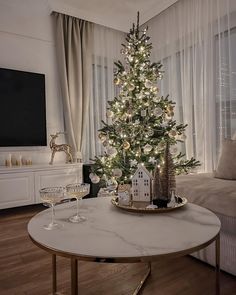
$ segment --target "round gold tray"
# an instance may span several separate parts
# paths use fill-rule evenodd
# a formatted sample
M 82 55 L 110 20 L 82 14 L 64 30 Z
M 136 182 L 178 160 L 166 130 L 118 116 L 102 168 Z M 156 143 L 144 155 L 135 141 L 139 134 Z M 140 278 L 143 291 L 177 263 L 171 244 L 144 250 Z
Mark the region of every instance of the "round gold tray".
M 131 204 L 129 205 L 123 205 L 119 204 L 118 199 L 118 197 L 117 196 L 112 198 L 111 202 L 114 206 L 123 210 L 124 210 L 135 213 L 159 213 L 168 212 L 179 208 L 182 207 L 187 204 L 187 199 L 183 197 L 178 196 L 177 198 L 178 202 L 173 205 L 166 208 L 145 208 L 150 204 L 147 202 L 131 202 Z

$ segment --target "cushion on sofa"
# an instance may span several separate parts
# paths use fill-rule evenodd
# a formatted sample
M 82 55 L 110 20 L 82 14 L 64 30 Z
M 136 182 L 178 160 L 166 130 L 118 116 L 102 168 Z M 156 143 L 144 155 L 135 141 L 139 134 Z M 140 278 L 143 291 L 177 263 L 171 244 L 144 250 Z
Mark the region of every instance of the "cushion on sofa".
M 235 140 L 228 139 L 223 141 L 221 153 L 219 161 L 217 168 L 215 172 L 215 177 L 217 178 L 233 180 L 236 180 L 236 140 Z

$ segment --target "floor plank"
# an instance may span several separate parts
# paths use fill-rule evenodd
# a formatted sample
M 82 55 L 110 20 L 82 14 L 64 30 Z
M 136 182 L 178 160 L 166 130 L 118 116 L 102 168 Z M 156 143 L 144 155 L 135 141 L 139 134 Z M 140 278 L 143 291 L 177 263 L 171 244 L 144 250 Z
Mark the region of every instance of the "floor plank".
M 35 246 L 28 237 L 27 228 L 27 224 L 31 217 L 38 212 L 45 208 L 40 205 L 4 210 L 0 210 L 0 295 L 49 295 L 51 291 L 51 256 L 44 251 Z M 203 263 L 191 257 L 182 257 L 171 261 L 156 262 L 152 264 L 152 273 L 142 293 L 144 295 L 151 295 L 155 294 L 166 295 L 215 295 L 214 287 L 215 277 L 214 268 Z M 79 289 L 81 295 L 127 295 L 132 293 L 144 274 L 147 266 L 140 264 L 102 264 L 79 261 Z M 70 265 L 68 259 L 58 257 L 58 290 L 65 295 L 70 295 Z M 236 278 L 226 273 L 221 272 L 221 295 L 236 295 Z

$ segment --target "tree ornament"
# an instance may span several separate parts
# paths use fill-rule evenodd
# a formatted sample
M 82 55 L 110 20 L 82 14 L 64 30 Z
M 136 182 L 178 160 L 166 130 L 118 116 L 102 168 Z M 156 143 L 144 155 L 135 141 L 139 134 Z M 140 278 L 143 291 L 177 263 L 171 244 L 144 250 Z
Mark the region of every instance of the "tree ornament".
M 100 133 L 99 132 L 98 137 L 102 143 L 107 139 L 106 134 L 102 133 Z
M 89 177 L 92 183 L 96 184 L 100 182 L 100 178 L 97 174 L 93 173 L 91 173 L 90 172 Z
M 137 99 L 143 99 L 144 96 L 143 93 L 139 92 L 141 93 L 139 93 L 136 95 Z
M 160 117 L 163 113 L 163 111 L 160 107 L 156 107 L 153 111 L 153 113 L 156 117 Z
M 147 88 L 151 88 L 153 84 L 152 83 L 151 81 L 147 80 L 145 82 L 145 87 Z
M 120 50 L 120 52 L 123 56 L 124 55 L 128 52 L 123 48 Z
M 102 143 L 104 147 L 105 147 L 109 146 L 109 142 L 110 141 L 106 140 Z
M 171 129 L 168 133 L 169 137 L 174 138 L 177 136 L 177 131 L 172 129 L 172 131 Z
M 172 105 L 168 105 L 167 110 L 169 112 L 173 112 L 174 108 L 174 106 Z
M 146 109 L 142 109 L 141 111 L 141 115 L 142 117 L 146 117 L 147 113 Z
M 115 79 L 114 77 L 114 83 L 115 85 L 119 85 L 120 83 L 120 79 L 116 77 Z
M 131 56 L 129 56 L 128 59 L 129 62 L 133 62 L 134 58 Z
M 163 128 L 165 128 L 169 125 L 168 122 L 163 122 L 163 124 L 162 122 L 160 126 Z
M 151 89 L 151 90 L 153 93 L 157 93 L 159 89 L 155 86 L 154 85 Z
M 118 185 L 118 183 L 115 178 L 115 177 L 110 178 L 112 179 L 108 179 L 106 183 L 108 190 L 113 191 L 115 191 Z
M 158 96 L 154 96 L 153 99 L 153 101 L 157 103 L 160 102 L 160 97 Z
M 108 109 L 106 113 L 107 118 L 111 118 L 114 117 L 114 112 Z
M 128 109 L 130 110 L 127 110 L 127 115 L 128 117 L 132 117 L 132 113 L 133 113 L 132 109 Z
M 176 145 L 172 145 L 170 148 L 170 153 L 173 154 L 177 154 L 178 150 L 178 147 Z
M 165 121 L 168 122 L 172 120 L 172 116 L 169 116 L 167 112 L 165 115 Z
M 153 129 L 151 129 L 147 131 L 146 135 L 149 137 L 153 136 L 154 134 L 154 133 Z
M 107 154 L 110 156 L 115 157 L 117 154 L 117 149 L 114 147 L 108 147 L 107 150 Z
M 168 120 L 170 118 L 171 120 L 174 116 L 174 112 L 172 111 L 169 112 L 168 110 L 166 118 L 167 116 Z
M 128 89 L 129 91 L 133 91 L 135 89 L 135 85 L 133 84 L 129 84 Z
M 139 81 L 144 81 L 146 77 L 145 76 L 144 74 L 141 74 L 139 78 L 141 80 Z M 140 70 L 143 70 L 143 67 L 141 67 Z
M 156 163 L 156 159 L 154 157 L 150 157 L 148 161 L 150 163 L 155 164 Z
M 136 159 L 132 160 L 130 160 L 130 166 L 133 167 L 137 166 L 138 163 Z
M 149 144 L 146 144 L 143 149 L 145 154 L 146 154 L 150 153 L 153 147 Z
M 127 150 L 130 148 L 130 143 L 128 141 L 124 141 L 123 146 L 124 149 Z
M 166 142 L 164 140 L 162 141 L 158 144 L 158 148 L 161 150 L 166 146 Z
M 116 168 L 112 170 L 112 175 L 117 178 L 120 178 L 122 175 L 122 170 L 118 168 Z

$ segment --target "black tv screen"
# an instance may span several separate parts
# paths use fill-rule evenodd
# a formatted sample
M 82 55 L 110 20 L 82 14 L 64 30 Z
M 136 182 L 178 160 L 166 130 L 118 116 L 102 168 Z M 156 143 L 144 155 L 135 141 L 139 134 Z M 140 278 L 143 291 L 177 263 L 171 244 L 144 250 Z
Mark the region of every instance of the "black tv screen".
M 47 146 L 46 121 L 45 87 L 45 75 L 36 73 L 0 68 L 0 147 L 27 146 Z

